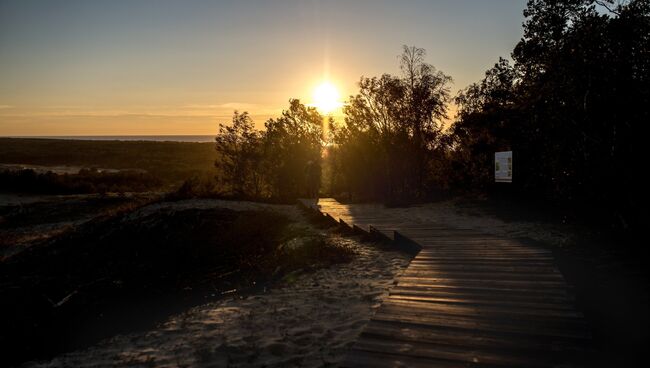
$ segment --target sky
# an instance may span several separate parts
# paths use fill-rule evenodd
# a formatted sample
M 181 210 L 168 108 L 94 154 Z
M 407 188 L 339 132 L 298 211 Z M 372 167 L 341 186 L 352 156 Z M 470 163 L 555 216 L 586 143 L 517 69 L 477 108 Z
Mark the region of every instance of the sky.
M 508 57 L 522 35 L 524 0 L 433 0 L 263 1 L 144 0 L 112 1 L 72 0 L 62 1 L 0 0 L 0 136 L 216 134 L 219 123 L 229 123 L 233 110 L 248 111 L 260 128 L 268 118 L 278 116 L 292 97 L 310 104 L 314 90 L 322 81 L 330 81 L 344 98 L 356 92 L 359 78 L 399 73 L 399 55 L 404 44 L 427 49 L 426 61 L 453 78 L 452 93 L 480 79 L 500 56 Z

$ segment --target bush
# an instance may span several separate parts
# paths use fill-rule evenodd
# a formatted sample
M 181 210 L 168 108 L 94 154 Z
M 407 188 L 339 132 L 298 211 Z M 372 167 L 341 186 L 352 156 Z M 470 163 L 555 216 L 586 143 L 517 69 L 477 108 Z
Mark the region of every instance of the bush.
M 56 174 L 52 172 L 38 173 L 31 169 L 14 171 L 6 170 L 0 172 L 0 191 L 23 193 L 46 194 L 82 194 L 116 192 L 141 192 L 153 190 L 159 188 L 162 184 L 161 180 L 145 172 L 133 170 L 126 170 L 115 172 L 107 172 L 94 169 L 81 169 L 78 174 Z

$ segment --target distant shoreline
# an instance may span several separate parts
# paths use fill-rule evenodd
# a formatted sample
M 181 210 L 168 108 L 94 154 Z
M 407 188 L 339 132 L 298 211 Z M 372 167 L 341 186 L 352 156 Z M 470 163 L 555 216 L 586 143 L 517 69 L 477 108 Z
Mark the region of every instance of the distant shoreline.
M 71 138 L 60 136 L 44 138 L 0 138 L 0 173 L 6 166 L 30 169 L 40 172 L 46 171 L 75 174 L 83 168 L 92 169 L 125 171 L 142 170 L 163 181 L 163 186 L 177 185 L 192 177 L 208 177 L 216 174 L 214 164 L 218 157 L 214 145 L 214 141 L 205 141 L 209 136 L 201 141 L 195 136 L 97 136 L 92 139 L 78 136 Z
M 37 139 L 77 140 L 115 141 L 144 141 L 167 142 L 188 142 L 201 143 L 214 142 L 215 135 L 94 135 L 84 136 L 78 135 L 80 136 L 2 136 L 1 138 Z

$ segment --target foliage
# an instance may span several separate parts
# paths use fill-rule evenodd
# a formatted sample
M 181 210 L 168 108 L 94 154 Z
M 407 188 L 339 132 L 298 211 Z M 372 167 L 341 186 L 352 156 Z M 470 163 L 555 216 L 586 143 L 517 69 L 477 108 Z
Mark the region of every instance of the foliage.
M 220 170 L 219 182 L 228 194 L 240 197 L 292 200 L 300 196 L 316 197 L 320 185 L 321 153 L 323 144 L 322 131 L 323 117 L 313 108 L 306 106 L 296 99 L 292 99 L 288 110 L 284 111 L 278 119 L 270 119 L 266 122 L 264 131 L 256 131 L 250 118 L 246 112 L 240 114 L 235 110 L 231 126 L 221 125 L 216 141 L 216 147 L 218 158 L 215 164 Z
M 447 149 L 447 159 L 444 176 L 447 183 L 447 187 L 457 189 L 477 189 L 486 190 L 489 186 L 493 179 L 492 175 L 493 159 L 494 152 L 511 149 L 508 131 L 511 121 L 517 116 L 514 107 L 514 91 L 516 79 L 516 73 L 514 69 L 506 59 L 500 58 L 493 68 L 487 71 L 484 79 L 479 83 L 475 83 L 458 93 L 455 99 L 458 109 L 458 118 L 443 140 Z
M 204 176 L 203 177 L 195 176 L 186 180 L 174 191 L 168 192 L 164 198 L 169 201 L 198 198 L 219 198 L 224 197 L 224 193 L 220 191 L 215 178 Z
M 402 76 L 385 74 L 380 77 L 362 78 L 359 83 L 359 94 L 350 97 L 349 103 L 344 107 L 345 119 L 343 126 L 332 125 L 331 129 L 333 134 L 332 163 L 338 176 L 333 177 L 332 189 L 336 192 L 346 191 L 352 194 L 374 198 L 397 198 L 423 195 L 431 173 L 428 166 L 437 158 L 442 121 L 446 116 L 447 105 L 451 78 L 424 62 L 425 51 L 419 48 L 404 46 L 401 62 Z
M 0 191 L 24 193 L 49 194 L 78 194 L 120 192 L 138 192 L 149 191 L 160 187 L 161 181 L 157 178 L 145 172 L 130 170 L 115 172 L 105 172 L 94 169 L 81 169 L 78 174 L 56 174 L 52 172 L 38 173 L 30 169 L 13 171 L 9 170 L 0 171 Z
M 105 141 L 21 138 L 0 138 L 0 163 L 13 164 L 52 166 L 74 166 L 90 168 L 94 167 L 109 169 L 145 171 L 160 180 L 162 186 L 167 187 L 177 185 L 189 177 L 207 174 L 213 175 L 215 154 L 212 144 L 208 143 L 179 142 L 129 141 Z
M 648 185 L 643 172 L 643 126 L 649 121 L 648 110 L 650 94 L 650 3 L 644 0 L 634 0 L 613 6 L 610 2 L 583 0 L 560 1 L 530 0 L 525 11 L 524 36 L 513 51 L 514 66 L 502 59 L 486 73 L 484 80 L 465 89 L 456 99 L 460 106 L 458 118 L 446 139 L 450 152 L 449 174 L 455 184 L 485 189 L 491 180 L 491 156 L 495 150 L 513 149 L 516 168 L 513 179 L 516 190 L 528 196 L 551 199 L 571 206 L 590 207 L 595 203 L 620 225 L 626 227 L 640 218 L 642 208 L 638 203 Z
M 296 99 L 292 99 L 288 110 L 283 111 L 282 116 L 277 119 L 271 119 L 265 123 L 266 130 L 263 137 L 265 155 L 268 159 L 267 173 L 272 195 L 282 198 L 294 198 L 298 196 L 306 196 L 313 197 L 317 195 L 320 184 L 321 153 L 323 144 L 322 128 L 323 118 L 315 109 L 302 104 Z
M 240 114 L 235 110 L 231 125 L 220 124 L 219 133 L 215 139 L 218 157 L 214 164 L 219 169 L 220 181 L 227 183 L 233 193 L 239 196 L 243 196 L 249 193 L 255 197 L 259 197 L 262 192 L 262 156 L 261 133 L 255 130 L 253 122 L 247 112 Z

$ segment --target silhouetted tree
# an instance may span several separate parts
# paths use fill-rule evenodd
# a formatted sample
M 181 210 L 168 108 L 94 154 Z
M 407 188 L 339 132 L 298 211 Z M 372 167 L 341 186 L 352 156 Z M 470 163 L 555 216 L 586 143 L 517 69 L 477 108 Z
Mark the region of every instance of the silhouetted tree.
M 219 154 L 215 164 L 219 171 L 220 182 L 234 195 L 253 198 L 270 197 L 285 200 L 291 200 L 301 196 L 317 196 L 320 187 L 321 153 L 323 144 L 322 131 L 323 117 L 313 108 L 306 106 L 296 99 L 292 99 L 288 110 L 283 111 L 282 116 L 276 119 L 270 119 L 266 122 L 264 131 L 255 131 L 253 123 L 247 112 L 240 114 L 235 110 L 231 125 L 220 125 L 219 133 L 216 139 L 216 148 Z
M 404 46 L 400 64 L 405 91 L 406 107 L 401 115 L 407 120 L 412 138 L 415 154 L 415 189 L 421 194 L 424 188 L 428 168 L 429 154 L 434 151 L 437 147 L 441 130 L 441 121 L 447 117 L 447 107 L 450 97 L 449 83 L 453 80 L 451 78 L 424 61 L 427 52 L 422 48 Z
M 458 118 L 447 139 L 454 161 L 476 179 L 474 184 L 485 186 L 491 179 L 478 167 L 471 167 L 471 161 L 480 162 L 479 167 L 485 167 L 487 153 L 501 148 L 512 148 L 515 156 L 514 185 L 527 195 L 552 199 L 566 204 L 600 208 L 624 228 L 639 219 L 643 208 L 638 199 L 644 198 L 648 182 L 639 167 L 644 167 L 644 126 L 649 121 L 650 43 L 650 1 L 634 0 L 614 5 L 612 1 L 572 0 L 530 0 L 525 10 L 524 36 L 513 51 L 514 68 L 501 61 L 488 73 L 483 81 L 461 92 L 457 98 L 460 108 Z M 466 183 L 472 180 L 459 178 Z
M 263 168 L 262 133 L 254 129 L 254 124 L 247 112 L 239 113 L 235 111 L 233 115 L 231 125 L 220 124 L 219 133 L 215 139 L 218 156 L 215 165 L 219 170 L 218 178 L 221 184 L 226 186 L 232 194 L 240 196 L 249 196 L 258 197 L 262 195 L 263 189 Z
M 285 199 L 295 198 L 299 196 L 307 196 L 314 193 L 314 185 L 320 185 L 321 154 L 323 143 L 323 118 L 314 108 L 305 106 L 297 99 L 292 99 L 288 110 L 282 111 L 282 116 L 276 119 L 269 119 L 265 124 L 266 130 L 263 135 L 264 153 L 268 166 L 266 171 L 273 196 Z
M 493 156 L 495 151 L 511 149 L 510 132 L 513 128 L 512 124 L 516 119 L 515 93 L 517 77 L 514 69 L 507 60 L 500 58 L 498 63 L 485 73 L 485 78 L 479 83 L 475 83 L 460 91 L 455 99 L 458 110 L 457 119 L 450 129 L 445 140 L 448 160 L 443 177 L 448 183 L 447 188 L 486 189 L 493 179 L 492 174 L 492 167 Z
M 406 123 L 400 119 L 399 112 L 401 108 L 400 103 L 404 96 L 404 87 L 399 78 L 384 73 L 380 78 L 361 78 L 359 85 L 359 93 L 355 96 L 351 96 L 349 102 L 344 108 L 345 120 L 342 126 L 332 125 L 331 130 L 333 141 L 337 146 L 340 167 L 338 169 L 346 190 L 351 193 L 364 194 L 375 197 L 385 196 L 392 192 L 396 184 L 396 171 L 404 168 L 393 165 L 397 155 L 404 156 L 402 150 L 398 149 L 398 137 L 406 137 Z
M 377 198 L 392 199 L 418 196 L 424 194 L 425 184 L 430 173 L 428 169 L 440 137 L 441 119 L 445 118 L 449 94 L 448 86 L 451 78 L 424 62 L 425 50 L 414 47 L 404 46 L 401 62 L 402 75 L 398 77 L 386 74 L 380 77 L 366 78 L 362 77 L 359 83 L 359 93 L 351 98 L 344 108 L 345 120 L 342 127 L 332 126 L 339 176 L 340 189 Z

